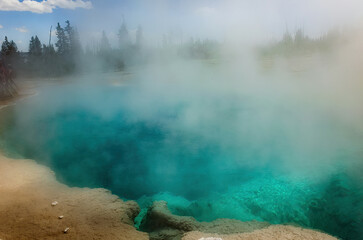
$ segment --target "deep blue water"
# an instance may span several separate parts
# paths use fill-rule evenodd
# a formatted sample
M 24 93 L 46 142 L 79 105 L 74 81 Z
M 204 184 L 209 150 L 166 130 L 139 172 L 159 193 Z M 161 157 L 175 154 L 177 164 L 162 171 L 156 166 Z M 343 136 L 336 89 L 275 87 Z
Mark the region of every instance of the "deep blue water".
M 200 220 L 210 221 L 222 217 L 249 220 L 253 219 L 275 223 L 293 223 L 322 230 L 345 239 L 358 239 L 362 233 L 362 184 L 361 171 L 363 135 L 351 126 L 346 126 L 328 112 L 318 111 L 312 107 L 303 107 L 293 102 L 275 101 L 276 96 L 263 98 L 234 92 L 226 95 L 223 91 L 213 92 L 198 89 L 185 91 L 179 85 L 152 89 L 136 85 L 117 87 L 100 84 L 89 85 L 69 84 L 64 86 L 54 86 L 43 89 L 38 96 L 33 97 L 1 112 L 1 119 L 5 124 L 1 132 L 2 145 L 10 155 L 35 159 L 54 170 L 58 179 L 71 186 L 90 187 L 104 187 L 123 198 L 137 200 L 144 208 L 153 200 L 167 200 L 172 211 L 181 215 L 191 215 Z

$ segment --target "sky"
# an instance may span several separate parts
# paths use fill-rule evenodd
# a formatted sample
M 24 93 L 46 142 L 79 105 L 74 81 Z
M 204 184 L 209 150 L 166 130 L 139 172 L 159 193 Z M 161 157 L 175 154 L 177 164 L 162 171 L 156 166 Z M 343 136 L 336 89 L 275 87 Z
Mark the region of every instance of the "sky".
M 143 27 L 145 37 L 150 43 L 155 44 L 161 43 L 163 34 L 172 33 L 177 41 L 185 41 L 191 38 L 207 38 L 223 41 L 227 39 L 234 39 L 253 42 L 262 40 L 273 40 L 279 38 L 286 29 L 293 32 L 302 27 L 307 35 L 318 36 L 332 28 L 341 28 L 363 22 L 363 1 L 357 0 L 221 0 L 86 0 L 0 0 L 0 40 L 6 35 L 17 43 L 20 50 L 26 50 L 31 36 L 38 35 L 42 42 L 48 42 L 48 38 L 50 26 L 54 26 L 59 22 L 64 24 L 65 20 L 70 20 L 72 25 L 76 26 L 81 36 L 83 44 L 97 42 L 104 29 L 112 44 L 116 46 L 117 38 L 117 31 L 121 24 L 124 16 L 131 35 L 135 34 L 138 24 Z

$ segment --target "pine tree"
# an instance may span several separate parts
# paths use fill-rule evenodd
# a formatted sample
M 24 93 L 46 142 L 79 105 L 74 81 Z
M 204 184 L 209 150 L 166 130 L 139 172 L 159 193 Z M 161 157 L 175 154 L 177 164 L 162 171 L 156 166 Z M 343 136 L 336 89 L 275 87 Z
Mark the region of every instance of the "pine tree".
M 9 50 L 10 55 L 16 54 L 18 51 L 18 49 L 16 43 L 12 40 L 11 39 L 10 45 L 8 50 Z
M 102 36 L 100 44 L 100 51 L 103 53 L 109 52 L 111 49 L 109 41 L 106 35 L 105 31 L 103 31 L 102 34 Z
M 118 35 L 119 41 L 119 45 L 120 49 L 128 49 L 131 44 L 130 38 L 126 24 L 125 20 L 123 18 L 123 22 L 119 30 Z
M 64 30 L 68 37 L 69 43 L 69 50 L 72 55 L 76 55 L 80 53 L 82 49 L 79 37 L 78 31 L 70 25 L 70 21 L 68 19 L 66 22 L 66 26 L 64 29 Z
M 41 56 L 42 52 L 42 45 L 38 37 L 37 36 L 33 37 L 32 35 L 29 45 L 29 54 L 33 56 Z
M 295 34 L 295 40 L 294 38 L 295 43 L 299 45 L 303 44 L 305 40 L 305 36 L 304 33 L 302 29 L 299 29 Z
M 136 32 L 136 46 L 137 48 L 141 48 L 143 44 L 143 31 L 141 26 L 139 25 Z
M 66 23 L 66 27 L 64 29 L 65 33 L 68 34 L 69 38 L 69 41 L 71 41 L 71 39 L 73 32 L 73 28 L 70 24 L 70 21 L 68 20 L 64 23 Z
M 5 39 L 3 43 L 2 42 L 1 51 L 1 55 L 6 57 L 8 56 L 12 56 L 16 54 L 18 50 L 17 47 L 16 43 L 13 40 L 9 42 L 7 36 L 5 36 Z
M 8 40 L 7 36 L 5 36 L 5 39 L 2 44 L 1 49 L 1 54 L 2 56 L 6 56 L 8 52 L 8 49 L 10 44 Z
M 35 46 L 34 47 L 35 52 L 33 53 L 37 56 L 40 56 L 42 53 L 42 45 L 38 37 L 39 36 L 35 36 L 34 43 Z
M 61 55 L 65 55 L 65 54 L 69 53 L 70 46 L 69 41 L 69 39 L 65 31 L 60 25 L 58 22 L 56 29 L 56 34 L 58 39 L 55 45 L 56 45 L 57 49 L 57 53 Z
M 48 46 L 44 44 L 43 45 L 42 50 L 42 54 L 46 57 L 52 56 L 56 54 L 56 52 L 53 45 L 52 44 Z
M 31 56 L 32 52 L 34 52 L 34 37 L 32 36 L 29 43 L 29 50 L 28 51 Z

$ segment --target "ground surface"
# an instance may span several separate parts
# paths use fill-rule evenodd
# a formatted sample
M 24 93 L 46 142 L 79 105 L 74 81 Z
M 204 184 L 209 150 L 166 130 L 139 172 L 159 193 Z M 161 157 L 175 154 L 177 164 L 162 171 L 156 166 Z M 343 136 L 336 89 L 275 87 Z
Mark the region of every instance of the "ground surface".
M 0 238 L 4 240 L 17 239 L 129 239 L 148 239 L 147 234 L 136 231 L 133 225 L 132 219 L 138 214 L 139 208 L 135 202 L 124 202 L 104 189 L 70 188 L 57 182 L 49 169 L 41 166 L 30 160 L 13 160 L 0 156 Z M 55 201 L 59 202 L 55 207 L 50 204 Z M 62 232 L 68 227 L 70 231 L 66 234 Z M 65 216 L 60 220 L 58 216 Z

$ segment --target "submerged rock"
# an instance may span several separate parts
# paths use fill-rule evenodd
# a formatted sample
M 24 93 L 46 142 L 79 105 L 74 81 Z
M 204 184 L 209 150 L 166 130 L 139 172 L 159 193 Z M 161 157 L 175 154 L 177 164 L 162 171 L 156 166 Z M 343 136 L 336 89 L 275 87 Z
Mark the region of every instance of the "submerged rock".
M 148 210 L 147 214 L 141 222 L 140 229 L 150 233 L 150 239 L 161 240 L 174 239 L 172 240 L 181 239 L 185 233 L 193 231 L 199 231 L 209 233 L 218 233 L 223 234 L 240 233 L 249 232 L 269 226 L 270 223 L 253 221 L 246 222 L 230 219 L 218 219 L 212 222 L 199 222 L 193 217 L 173 215 L 168 208 L 166 201 L 158 201 L 153 203 Z
M 210 235 L 206 233 L 200 232 L 190 232 L 184 235 L 183 240 L 219 239 L 228 240 L 338 240 L 338 239 L 327 234 L 312 230 L 303 228 L 283 225 L 272 225 L 263 229 L 259 229 L 252 232 L 224 235 L 226 234 L 216 234 L 212 237 L 204 237 Z

